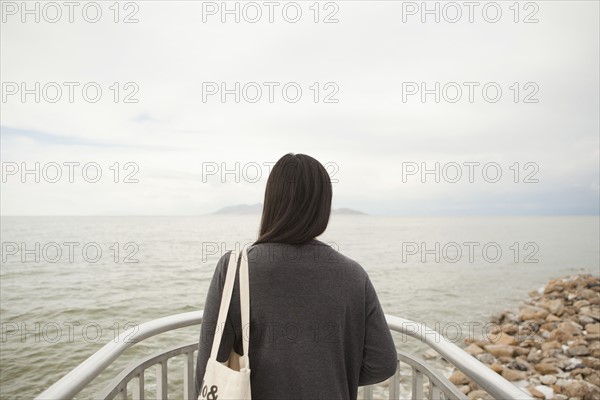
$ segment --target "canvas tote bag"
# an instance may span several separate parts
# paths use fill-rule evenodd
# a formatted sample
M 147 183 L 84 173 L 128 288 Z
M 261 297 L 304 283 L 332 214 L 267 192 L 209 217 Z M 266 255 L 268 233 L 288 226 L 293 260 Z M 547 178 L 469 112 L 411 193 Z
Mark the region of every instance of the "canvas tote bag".
M 239 355 L 232 349 L 228 360 L 222 363 L 217 361 L 217 356 L 233 291 L 237 265 L 237 258 L 234 250 L 230 254 L 225 282 L 222 295 L 217 324 L 217 330 L 214 337 L 211 354 L 208 360 L 203 382 L 201 385 L 198 400 L 238 400 L 251 399 L 250 374 L 251 376 L 248 354 L 250 327 L 249 322 L 250 309 L 249 296 L 248 262 L 247 248 L 245 247 L 240 251 L 241 257 L 239 277 L 243 351 L 243 355 Z

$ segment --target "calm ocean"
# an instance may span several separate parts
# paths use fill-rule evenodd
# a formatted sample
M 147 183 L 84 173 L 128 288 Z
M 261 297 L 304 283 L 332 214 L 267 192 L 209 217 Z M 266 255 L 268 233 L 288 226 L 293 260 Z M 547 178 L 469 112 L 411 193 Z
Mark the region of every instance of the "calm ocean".
M 1 314 L 0 392 L 2 399 L 29 398 L 39 393 L 129 326 L 168 315 L 202 309 L 210 280 L 218 258 L 225 252 L 256 239 L 259 217 L 255 215 L 234 216 L 152 217 L 1 217 L 2 263 L 0 272 Z M 503 309 L 515 309 L 531 290 L 539 288 L 553 277 L 577 273 L 600 274 L 599 217 L 476 217 L 418 218 L 334 215 L 326 233 L 320 239 L 357 261 L 368 271 L 386 313 L 425 323 L 456 337 L 459 344 L 468 335 L 455 327 L 487 322 L 490 315 Z M 113 366 L 78 397 L 88 398 L 134 357 L 148 354 L 157 348 L 198 339 L 199 326 L 134 346 Z M 422 347 L 396 341 L 400 349 L 422 351 Z M 175 360 L 169 367 L 179 376 L 181 372 Z

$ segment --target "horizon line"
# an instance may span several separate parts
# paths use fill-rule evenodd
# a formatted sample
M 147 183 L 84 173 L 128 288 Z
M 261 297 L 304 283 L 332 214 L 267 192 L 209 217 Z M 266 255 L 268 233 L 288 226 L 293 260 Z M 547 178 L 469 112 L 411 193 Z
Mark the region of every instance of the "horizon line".
M 443 214 L 374 214 L 362 212 L 361 214 L 331 214 L 331 216 L 382 217 L 408 217 L 412 218 L 435 217 L 600 217 L 600 213 L 594 214 L 453 214 L 449 215 Z M 229 214 L 212 212 L 213 213 L 179 214 L 68 214 L 30 214 L 26 215 L 22 214 L 0 214 L 0 218 L 5 217 L 190 217 L 213 216 L 260 216 L 262 213 L 233 213 Z

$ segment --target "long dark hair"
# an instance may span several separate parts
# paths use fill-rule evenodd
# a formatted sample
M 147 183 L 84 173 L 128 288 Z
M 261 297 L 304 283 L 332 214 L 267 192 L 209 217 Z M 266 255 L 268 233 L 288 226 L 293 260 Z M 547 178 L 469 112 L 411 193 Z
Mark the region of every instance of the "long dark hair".
M 266 186 L 262 216 L 258 240 L 254 243 L 276 242 L 280 243 L 299 244 L 312 240 L 324 232 L 328 224 L 331 209 L 332 189 L 330 178 L 324 166 L 317 160 L 307 155 L 288 153 L 279 159 L 271 171 Z

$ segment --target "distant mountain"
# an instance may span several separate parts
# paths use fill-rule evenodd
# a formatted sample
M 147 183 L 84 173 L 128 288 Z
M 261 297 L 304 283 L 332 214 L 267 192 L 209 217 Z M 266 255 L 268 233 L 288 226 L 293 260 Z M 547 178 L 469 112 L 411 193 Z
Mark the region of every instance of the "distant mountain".
M 237 215 L 244 214 L 256 214 L 262 212 L 262 203 L 257 203 L 252 205 L 244 204 L 235 205 L 222 208 L 213 214 L 233 214 Z
M 339 215 L 367 215 L 367 214 L 361 211 L 356 210 L 348 208 L 339 208 L 337 209 L 332 209 L 332 214 Z
M 221 215 L 225 214 L 234 215 L 261 214 L 263 206 L 263 203 L 257 203 L 251 205 L 245 204 L 241 204 L 230 206 L 224 207 L 213 213 Z M 348 208 L 341 208 L 337 209 L 332 209 L 332 214 L 337 215 L 367 215 L 366 213 L 356 210 Z

